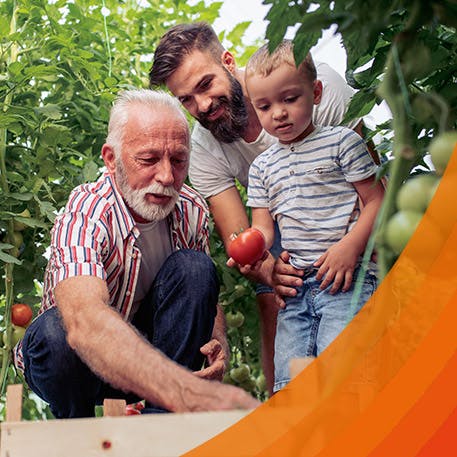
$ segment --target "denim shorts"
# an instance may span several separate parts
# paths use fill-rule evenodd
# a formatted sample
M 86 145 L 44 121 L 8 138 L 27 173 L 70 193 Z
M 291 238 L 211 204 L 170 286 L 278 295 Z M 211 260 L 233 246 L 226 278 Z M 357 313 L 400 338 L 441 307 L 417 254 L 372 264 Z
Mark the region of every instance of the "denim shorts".
M 286 297 L 286 307 L 278 312 L 274 354 L 275 375 L 274 392 L 278 391 L 290 381 L 289 368 L 290 359 L 319 355 L 338 335 L 352 318 L 362 307 L 374 292 L 377 286 L 377 277 L 371 273 L 367 273 L 364 279 L 361 294 L 356 307 L 352 311 L 351 306 L 352 294 L 359 269 L 355 270 L 353 283 L 347 292 L 339 292 L 333 295 L 329 294 L 331 284 L 323 291 L 319 289 L 320 283 L 315 277 L 317 269 L 313 268 L 304 278 L 303 286 L 297 289 L 298 293 L 295 297 Z
M 280 254 L 283 250 L 281 244 L 281 237 L 278 225 L 275 221 L 274 226 L 274 241 L 272 247 L 270 248 L 270 252 L 276 259 Z M 273 289 L 269 286 L 261 283 L 257 283 L 255 291 L 257 295 L 265 293 L 273 293 Z

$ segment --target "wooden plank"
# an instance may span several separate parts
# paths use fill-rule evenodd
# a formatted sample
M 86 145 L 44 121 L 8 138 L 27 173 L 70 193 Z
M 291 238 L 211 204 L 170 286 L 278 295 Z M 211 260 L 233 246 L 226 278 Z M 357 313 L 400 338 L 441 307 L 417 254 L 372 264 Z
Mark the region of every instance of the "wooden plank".
M 6 395 L 6 422 L 12 422 L 21 421 L 22 417 L 22 404 L 23 384 L 15 384 L 13 385 L 8 385 Z
M 125 399 L 105 399 L 103 405 L 103 416 L 125 416 L 126 410 L 126 403 Z
M 53 420 L 36 422 L 29 421 L 2 423 L 0 439 L 0 457 L 21 457 L 29 455 L 36 457 L 66 457 L 97 456 L 123 457 L 133 455 L 137 457 L 167 457 L 180 456 L 213 437 L 244 417 L 250 411 L 234 411 L 190 413 L 176 414 L 168 413 L 118 417 L 109 417 L 82 419 Z

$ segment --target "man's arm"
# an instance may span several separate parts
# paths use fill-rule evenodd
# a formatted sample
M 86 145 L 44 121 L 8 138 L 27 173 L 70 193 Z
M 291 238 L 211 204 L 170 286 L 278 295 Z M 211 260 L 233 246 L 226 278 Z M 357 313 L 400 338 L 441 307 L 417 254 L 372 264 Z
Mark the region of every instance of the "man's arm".
M 114 386 L 123 390 L 133 392 L 151 402 L 174 412 L 208 410 L 218 410 L 238 408 L 253 408 L 259 405 L 257 401 L 240 389 L 235 389 L 231 386 L 198 378 L 189 371 L 167 358 L 140 336 L 133 327 L 126 323 L 117 312 L 108 306 L 108 292 L 105 281 L 91 276 L 78 276 L 63 280 L 55 287 L 55 296 L 67 333 L 68 343 L 88 366 L 99 376 Z

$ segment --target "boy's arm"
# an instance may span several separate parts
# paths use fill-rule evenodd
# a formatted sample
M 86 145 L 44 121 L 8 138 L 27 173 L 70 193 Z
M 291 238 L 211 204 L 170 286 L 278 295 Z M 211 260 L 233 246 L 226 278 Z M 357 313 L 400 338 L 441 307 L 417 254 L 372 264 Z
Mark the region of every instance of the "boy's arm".
M 319 268 L 316 278 L 319 280 L 323 278 L 320 288 L 323 290 L 333 282 L 330 292 L 332 294 L 336 293 L 340 288 L 344 292 L 349 289 L 353 278 L 353 274 L 358 258 L 364 251 L 373 228 L 374 223 L 384 195 L 384 186 L 373 176 L 364 180 L 352 183 L 362 201 L 363 205 L 359 218 L 351 231 L 346 234 L 342 239 L 330 248 L 316 261 L 314 265 Z

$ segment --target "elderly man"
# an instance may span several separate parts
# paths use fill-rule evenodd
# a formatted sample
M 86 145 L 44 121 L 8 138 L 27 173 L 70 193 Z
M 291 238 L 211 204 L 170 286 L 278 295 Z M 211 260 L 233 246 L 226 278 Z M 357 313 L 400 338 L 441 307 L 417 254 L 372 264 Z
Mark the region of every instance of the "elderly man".
M 106 142 L 101 149 L 107 171 L 96 182 L 80 186 L 72 191 L 64 212 L 57 217 L 52 233 L 51 253 L 45 277 L 41 313 L 27 330 L 21 345 L 16 349 L 15 360 L 32 390 L 48 403 L 55 416 L 60 418 L 94 416 L 94 405 L 102 403 L 104 398 L 124 398 L 129 402 L 146 399 L 147 405 L 160 410 L 177 411 L 214 410 L 255 407 L 258 403 L 243 390 L 213 380 L 222 378 L 228 356 L 223 314 L 217 303 L 219 285 L 214 266 L 208 255 L 208 215 L 206 205 L 196 192 L 184 184 L 189 163 L 189 134 L 187 121 L 178 104 L 168 94 L 145 90 L 123 92 L 112 108 Z

